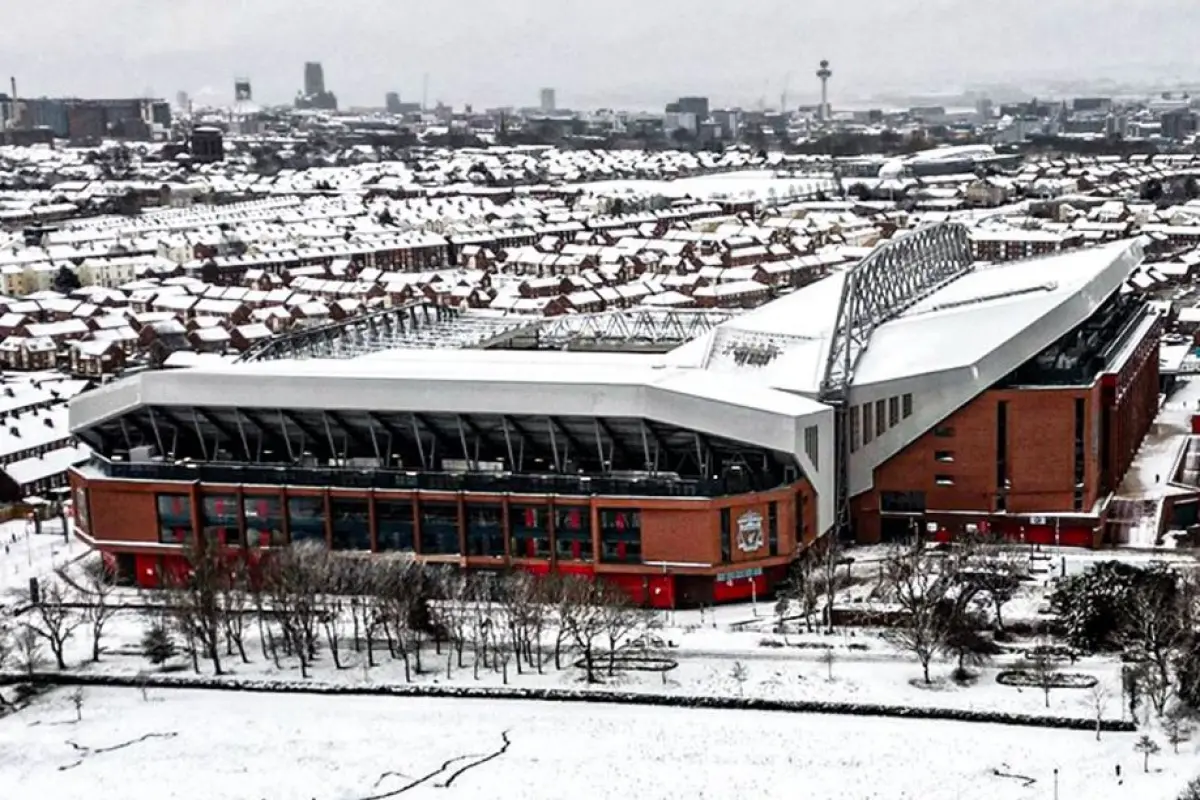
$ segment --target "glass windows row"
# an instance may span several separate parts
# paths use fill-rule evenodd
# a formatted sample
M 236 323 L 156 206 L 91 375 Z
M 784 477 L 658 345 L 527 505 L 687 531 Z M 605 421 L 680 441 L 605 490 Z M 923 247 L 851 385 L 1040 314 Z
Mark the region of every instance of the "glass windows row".
M 850 409 L 850 442 L 852 452 L 882 436 L 890 429 L 913 415 L 913 394 L 904 394 L 861 404 Z
M 254 548 L 285 546 L 284 517 L 286 512 L 292 542 L 326 541 L 326 500 L 319 496 L 288 497 L 285 507 L 280 497 L 244 495 L 240 504 L 236 495 L 205 495 L 201 502 L 201 525 L 205 540 L 225 546 L 239 546 L 239 523 L 244 520 L 247 546 Z M 508 520 L 513 558 L 551 558 L 552 532 L 556 557 L 563 560 L 593 560 L 592 516 L 588 506 L 545 506 L 510 504 Z M 618 563 L 641 562 L 641 514 L 639 509 L 600 509 L 599 516 L 602 561 Z M 371 512 L 368 498 L 329 497 L 328 513 L 332 547 L 336 550 L 371 550 Z M 423 555 L 455 555 L 460 552 L 458 503 L 433 501 L 420 503 L 420 549 Z M 501 504 L 467 503 L 464 510 L 467 556 L 504 557 L 504 510 Z M 375 500 L 376 549 L 381 552 L 413 551 L 415 543 L 414 505 L 411 500 Z M 171 544 L 185 544 L 192 530 L 191 497 L 186 494 L 158 494 L 159 541 Z

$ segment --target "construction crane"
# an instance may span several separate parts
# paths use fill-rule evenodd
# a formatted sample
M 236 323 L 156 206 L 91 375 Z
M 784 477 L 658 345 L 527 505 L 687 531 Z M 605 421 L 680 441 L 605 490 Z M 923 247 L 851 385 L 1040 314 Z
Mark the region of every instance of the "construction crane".
M 780 111 L 785 114 L 788 112 L 788 96 L 790 87 L 791 71 L 785 74 L 781 96 Z

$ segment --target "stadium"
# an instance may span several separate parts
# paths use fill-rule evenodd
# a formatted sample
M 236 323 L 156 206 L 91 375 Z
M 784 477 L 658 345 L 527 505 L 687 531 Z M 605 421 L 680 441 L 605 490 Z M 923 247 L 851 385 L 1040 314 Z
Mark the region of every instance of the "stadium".
M 671 607 L 744 599 L 771 591 L 800 550 L 833 531 L 869 543 L 921 534 L 944 539 L 984 529 L 1029 542 L 1100 546 L 1112 497 L 1156 413 L 1159 318 L 1122 287 L 1143 257 L 1137 241 L 1123 241 L 1027 261 L 973 264 L 966 227 L 944 222 L 894 238 L 855 266 L 738 316 L 701 311 L 633 311 L 532 321 L 474 315 L 414 304 L 275 340 L 238 360 L 134 374 L 72 400 L 71 429 L 95 449 L 93 461 L 70 472 L 78 535 L 111 556 L 122 576 L 146 586 L 184 562 L 183 549 L 194 536 L 232 548 L 264 549 L 313 539 L 342 552 L 413 552 L 426 561 L 484 570 L 522 569 L 605 576 L 647 605 Z

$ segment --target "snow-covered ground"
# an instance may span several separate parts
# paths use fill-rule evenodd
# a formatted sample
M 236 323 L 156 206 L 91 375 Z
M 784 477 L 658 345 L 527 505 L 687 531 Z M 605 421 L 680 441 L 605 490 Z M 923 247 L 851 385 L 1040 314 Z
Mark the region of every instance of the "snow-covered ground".
M 146 700 L 135 690 L 87 689 L 79 723 L 67 691 L 55 691 L 21 713 L 0 720 L 0 783 L 4 797 L 64 800 L 199 798 L 206 800 L 361 800 L 386 796 L 429 776 L 402 796 L 417 798 L 714 798 L 806 798 L 810 800 L 959 800 L 1028 800 L 1050 798 L 1172 800 L 1200 763 L 1198 745 L 1187 742 L 1176 756 L 1167 745 L 1145 774 L 1131 734 L 1105 734 L 1098 743 L 1093 734 L 961 723 L 745 712 L 483 700 L 333 697 L 151 690 Z
M 0 524 L 0 606 L 14 593 L 27 590 L 31 576 L 44 580 L 52 576 L 54 569 L 87 552 L 89 548 L 71 536 L 64 538 L 59 519 L 43 521 L 40 534 L 34 534 L 25 520 L 15 520 Z

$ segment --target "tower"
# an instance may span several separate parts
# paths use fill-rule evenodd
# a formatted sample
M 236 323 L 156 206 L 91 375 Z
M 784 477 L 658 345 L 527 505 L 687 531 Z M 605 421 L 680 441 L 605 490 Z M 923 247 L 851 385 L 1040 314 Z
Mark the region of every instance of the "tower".
M 556 111 L 556 93 L 554 88 L 542 88 L 540 92 L 540 110 L 544 113 L 552 113 Z
M 248 102 L 252 100 L 252 88 L 249 78 L 235 78 L 234 96 L 236 102 Z
M 308 96 L 322 95 L 325 91 L 323 68 L 320 62 L 306 62 L 304 72 L 304 94 Z
M 829 120 L 830 112 L 828 101 L 828 81 L 833 75 L 829 61 L 824 59 L 820 61 L 819 68 L 816 74 L 821 83 L 821 101 L 819 109 L 819 118 L 822 120 Z

